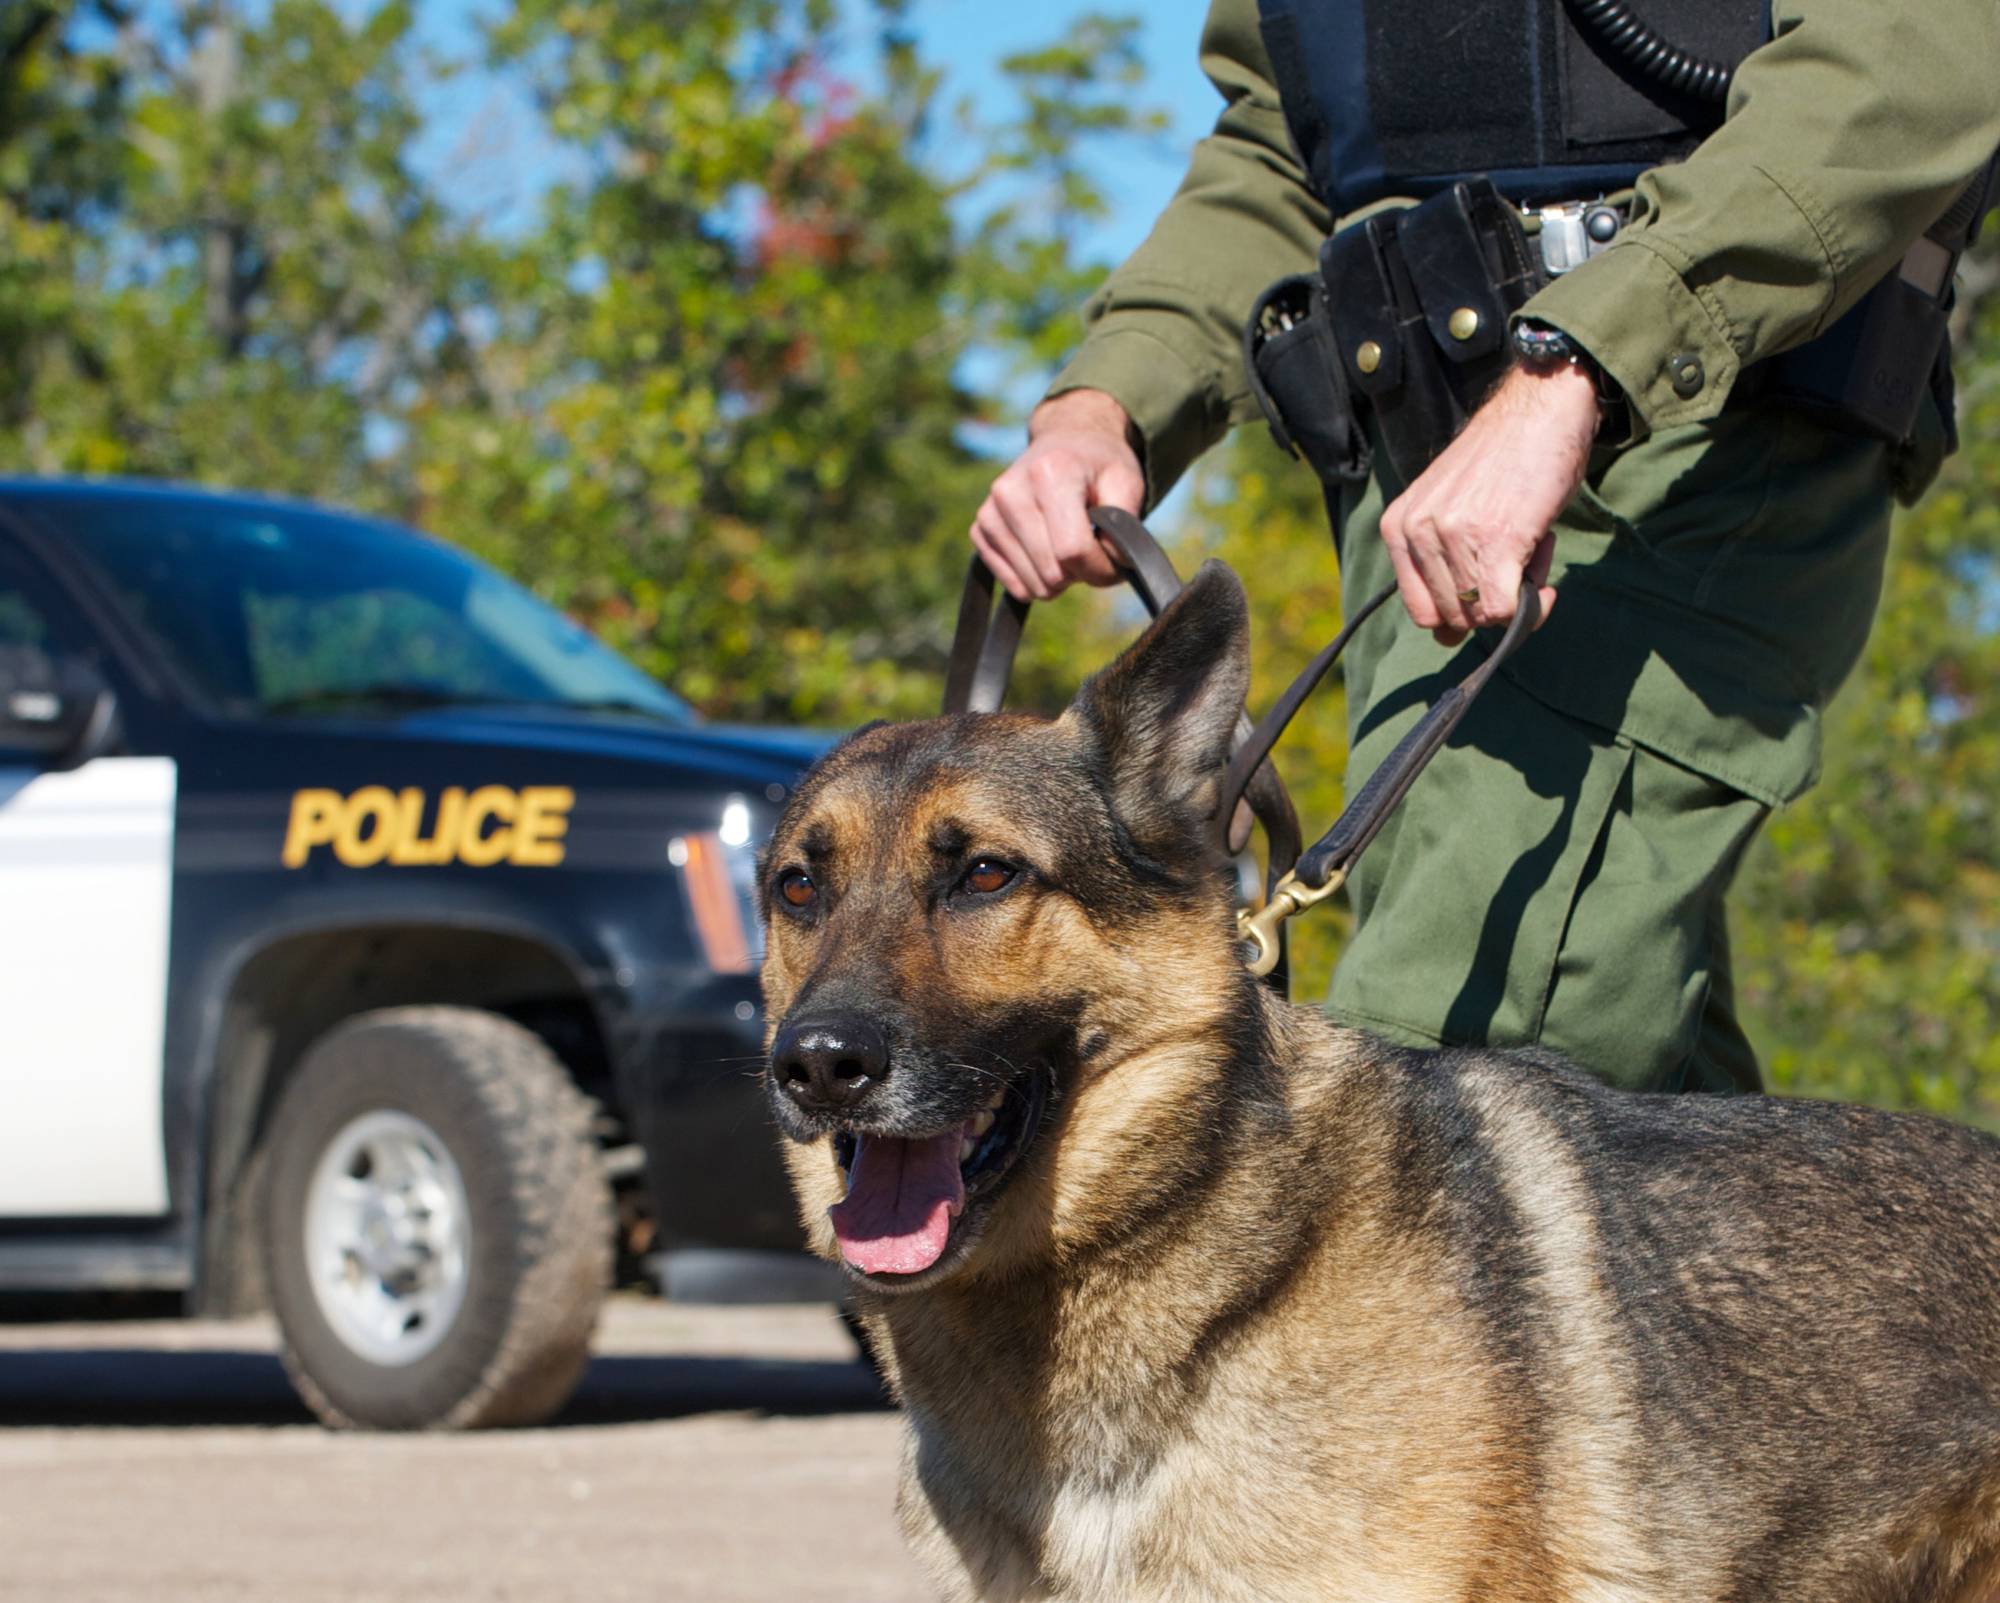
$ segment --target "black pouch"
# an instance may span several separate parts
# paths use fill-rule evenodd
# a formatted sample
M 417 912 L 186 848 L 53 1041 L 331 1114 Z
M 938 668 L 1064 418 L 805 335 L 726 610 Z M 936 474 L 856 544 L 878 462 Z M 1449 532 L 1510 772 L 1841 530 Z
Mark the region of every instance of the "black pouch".
M 1462 420 L 1402 255 L 1398 213 L 1383 213 L 1333 235 L 1322 249 L 1321 274 L 1340 357 L 1350 384 L 1372 405 L 1390 466 L 1402 483 L 1409 483 L 1448 442 Z
M 1410 483 L 1442 451 L 1512 362 L 1507 318 L 1547 281 L 1515 214 L 1487 179 L 1461 181 L 1410 210 L 1378 214 L 1333 236 L 1322 250 L 1322 276 L 1336 338 L 1351 383 L 1374 404 L 1391 465 L 1403 483 Z
M 1433 341 L 1445 360 L 1452 387 L 1465 415 L 1476 409 L 1513 361 L 1508 336 L 1508 317 L 1548 281 L 1537 254 L 1531 251 L 1517 214 L 1498 194 L 1489 179 L 1463 180 L 1402 216 L 1400 232 L 1403 254 Z
M 1915 429 L 1921 403 L 1929 390 L 1948 336 L 1948 314 L 1935 298 L 1893 273 L 1855 304 L 1821 336 L 1776 358 L 1763 396 L 1810 414 L 1837 429 L 1892 443 L 1906 441 Z
M 1245 328 L 1245 365 L 1249 383 L 1280 450 L 1303 457 L 1327 486 L 1366 481 L 1373 466 L 1367 437 L 1339 359 L 1321 286 L 1316 275 L 1300 274 L 1276 282 L 1259 299 Z
M 1912 440 L 1925 394 L 1934 397 L 1945 426 L 1947 452 L 1957 449 L 1949 340 L 1949 322 L 1957 263 L 1977 239 L 1985 216 L 2000 189 L 1999 153 L 1914 246 L 1903 262 L 1816 339 L 1770 360 L 1746 392 L 1807 412 L 1829 427 L 1900 446 Z

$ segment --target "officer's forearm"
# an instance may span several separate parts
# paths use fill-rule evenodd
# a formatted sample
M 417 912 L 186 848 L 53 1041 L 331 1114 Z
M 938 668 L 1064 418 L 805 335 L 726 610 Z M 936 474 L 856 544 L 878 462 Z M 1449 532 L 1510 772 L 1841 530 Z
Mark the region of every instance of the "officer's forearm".
M 1580 368 L 1561 364 L 1548 369 L 1514 369 L 1431 466 L 1382 514 L 1381 531 L 1394 565 L 1403 600 L 1414 622 L 1454 644 L 1468 628 L 1506 622 L 1514 615 L 1522 576 L 1546 577 L 1552 552 L 1552 526 L 1580 485 L 1598 422 L 1598 398 L 1594 379 Z M 1543 617 L 1555 603 L 1555 592 L 1542 587 Z
M 1039 404 L 1029 417 L 1028 432 L 1031 442 L 1056 433 L 1102 434 L 1131 443 L 1133 427 L 1129 413 L 1114 396 L 1099 390 L 1084 388 L 1069 391 L 1053 396 Z

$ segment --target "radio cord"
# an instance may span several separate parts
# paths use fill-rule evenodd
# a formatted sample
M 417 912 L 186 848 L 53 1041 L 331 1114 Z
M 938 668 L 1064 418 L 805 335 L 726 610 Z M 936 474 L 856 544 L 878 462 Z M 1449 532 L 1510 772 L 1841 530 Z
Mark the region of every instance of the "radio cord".
M 1662 86 L 1697 100 L 1719 103 L 1725 101 L 1736 68 L 1705 61 L 1675 47 L 1634 13 L 1624 0 L 1566 0 L 1571 12 L 1606 44 L 1635 68 Z

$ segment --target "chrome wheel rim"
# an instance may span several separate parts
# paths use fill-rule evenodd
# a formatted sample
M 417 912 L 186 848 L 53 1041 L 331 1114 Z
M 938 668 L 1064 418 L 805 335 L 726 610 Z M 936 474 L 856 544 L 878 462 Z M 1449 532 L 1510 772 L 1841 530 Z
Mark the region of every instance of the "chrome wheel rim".
M 402 1111 L 377 1110 L 352 1119 L 329 1143 L 315 1168 L 306 1199 L 304 1242 L 309 1282 L 320 1310 L 335 1335 L 356 1355 L 381 1366 L 404 1366 L 423 1358 L 445 1338 L 462 1307 L 468 1277 L 470 1226 L 468 1198 L 460 1172 L 448 1148 L 426 1123 Z

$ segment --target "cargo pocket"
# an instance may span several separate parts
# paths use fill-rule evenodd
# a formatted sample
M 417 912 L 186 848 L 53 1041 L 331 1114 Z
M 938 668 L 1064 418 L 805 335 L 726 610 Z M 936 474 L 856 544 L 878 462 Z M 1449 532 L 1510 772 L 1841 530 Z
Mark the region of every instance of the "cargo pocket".
M 1676 1077 L 1718 1021 L 1707 1015 L 1732 996 L 1722 904 L 1745 849 L 1770 811 L 1765 805 L 1730 787 L 1635 745 L 1581 874 L 1552 966 L 1538 1038 L 1614 1084 L 1633 1090 L 1654 1090 Z
M 1357 865 L 1349 886 L 1357 926 L 1333 978 L 1327 1006 L 1338 1018 L 1412 1044 L 1531 1045 L 1539 1041 L 1561 947 L 1580 885 L 1630 764 L 1630 750 L 1607 733 L 1553 711 L 1503 678 L 1495 678 Z M 1350 767 L 1350 787 L 1366 776 L 1423 708 L 1420 698 L 1405 713 L 1379 721 L 1359 739 Z

